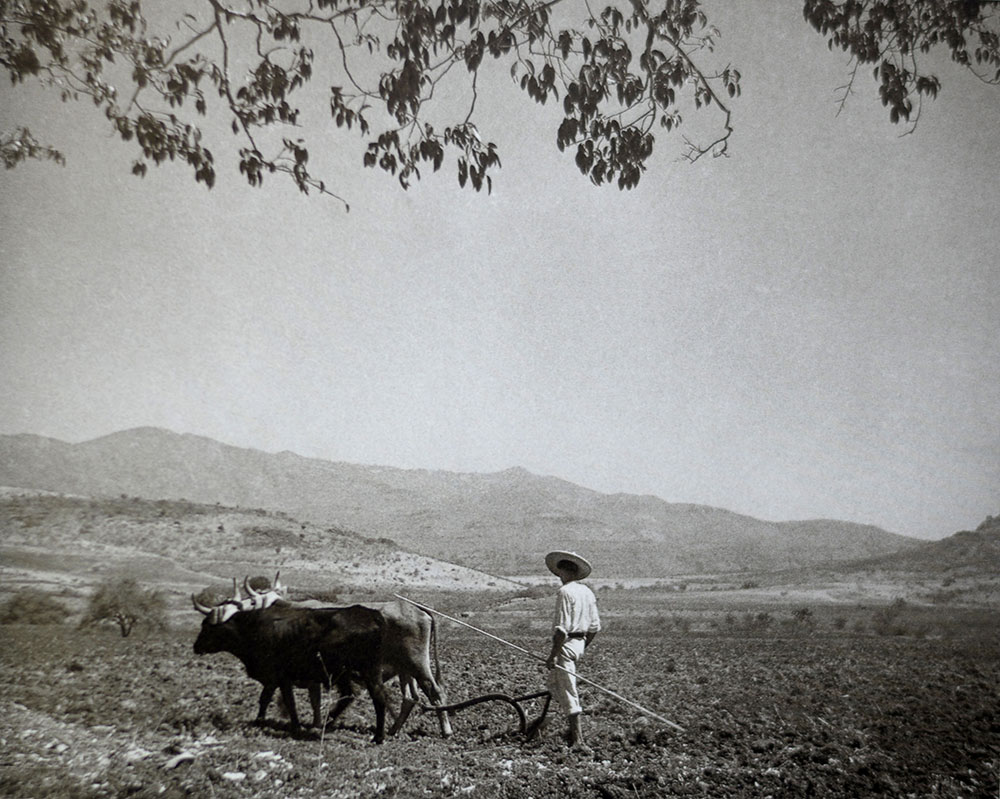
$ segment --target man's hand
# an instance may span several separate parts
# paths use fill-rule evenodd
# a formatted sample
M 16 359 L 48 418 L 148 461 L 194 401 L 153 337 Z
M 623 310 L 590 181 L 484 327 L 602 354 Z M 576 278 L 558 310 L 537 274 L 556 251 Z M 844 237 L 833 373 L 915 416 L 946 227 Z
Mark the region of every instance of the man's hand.
M 553 637 L 552 646 L 546 662 L 546 667 L 550 670 L 555 668 L 555 661 L 562 647 L 565 643 L 567 639 L 566 633 L 562 630 L 557 628 L 554 632 Z

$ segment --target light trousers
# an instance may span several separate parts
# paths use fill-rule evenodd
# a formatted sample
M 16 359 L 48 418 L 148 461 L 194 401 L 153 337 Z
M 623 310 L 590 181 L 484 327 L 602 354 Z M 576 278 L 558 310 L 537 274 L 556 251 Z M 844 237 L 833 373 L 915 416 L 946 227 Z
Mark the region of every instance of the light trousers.
M 555 658 L 556 667 L 548 671 L 547 687 L 566 715 L 572 715 L 579 714 L 582 709 L 577 688 L 576 669 L 576 663 L 583 654 L 585 647 L 584 639 L 575 638 L 566 640 Z

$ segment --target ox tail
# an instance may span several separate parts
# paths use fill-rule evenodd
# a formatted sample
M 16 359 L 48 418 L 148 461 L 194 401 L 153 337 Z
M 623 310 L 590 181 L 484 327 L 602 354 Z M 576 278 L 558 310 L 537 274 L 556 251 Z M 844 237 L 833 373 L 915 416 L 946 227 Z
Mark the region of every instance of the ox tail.
M 441 682 L 441 669 L 438 655 L 437 636 L 437 625 L 434 613 L 428 613 L 431 620 L 431 631 L 430 640 L 434 665 L 434 679 L 440 686 Z

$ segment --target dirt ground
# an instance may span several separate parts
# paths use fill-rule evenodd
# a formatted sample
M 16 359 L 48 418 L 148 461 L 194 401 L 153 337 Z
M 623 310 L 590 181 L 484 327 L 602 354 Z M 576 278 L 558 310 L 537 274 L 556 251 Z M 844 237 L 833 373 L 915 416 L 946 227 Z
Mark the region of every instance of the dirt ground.
M 716 625 L 684 624 L 682 616 L 638 614 L 621 602 L 606 613 L 606 630 L 587 653 L 581 674 L 684 727 L 679 733 L 590 686 L 584 686 L 586 750 L 568 750 L 560 737 L 562 722 L 556 715 L 541 739 L 528 742 L 519 734 L 513 708 L 496 702 L 462 711 L 453 718 L 454 737 L 442 740 L 433 714 L 411 718 L 402 733 L 379 747 L 371 743 L 373 714 L 367 697 L 361 697 L 336 726 L 292 737 L 273 711 L 266 727 L 252 725 L 259 690 L 231 655 L 196 656 L 191 652 L 199 617 L 164 634 L 121 637 L 111 628 L 82 631 L 68 627 L 0 626 L 0 795 L 7 797 L 338 797 L 659 797 L 682 796 L 769 797 L 998 797 L 1000 768 L 1000 647 L 990 611 L 942 612 L 937 625 L 883 636 L 821 613 L 799 624 L 774 612 L 766 625 L 757 613 L 720 615 Z M 498 691 L 520 696 L 543 688 L 543 665 L 453 623 L 441 628 L 442 667 L 451 702 Z M 544 623 L 530 606 L 526 612 L 477 611 L 470 621 L 539 654 L 545 649 Z M 524 704 L 530 719 L 541 709 L 536 701 Z

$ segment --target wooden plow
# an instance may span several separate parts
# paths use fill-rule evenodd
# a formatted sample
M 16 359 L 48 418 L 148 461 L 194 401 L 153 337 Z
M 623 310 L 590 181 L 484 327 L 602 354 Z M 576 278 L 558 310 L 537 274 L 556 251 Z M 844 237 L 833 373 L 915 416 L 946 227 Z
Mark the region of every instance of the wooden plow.
M 422 713 L 430 710 L 452 712 L 490 701 L 500 701 L 511 705 L 517 714 L 521 733 L 526 734 L 530 738 L 536 734 L 544 720 L 551 700 L 551 695 L 547 690 L 514 698 L 501 693 L 492 693 L 446 706 L 421 706 Z M 396 598 L 465 627 L 518 651 L 532 659 L 545 663 L 546 659 L 524 648 L 466 622 L 399 594 L 393 594 Z M 576 679 L 593 687 L 616 700 L 625 704 L 679 732 L 684 732 L 684 728 L 647 708 L 577 673 Z M 543 709 L 539 717 L 528 726 L 526 714 L 519 703 L 545 697 Z M 555 668 L 562 668 L 556 664 Z
M 456 713 L 461 710 L 489 702 L 502 702 L 513 708 L 518 720 L 518 732 L 530 739 L 535 736 L 546 718 L 551 700 L 551 694 L 547 690 L 515 697 L 501 693 L 491 693 L 463 701 L 443 706 L 421 705 L 421 712 L 441 712 Z M 542 709 L 538 717 L 529 724 L 526 712 L 521 703 L 537 699 L 544 699 Z

